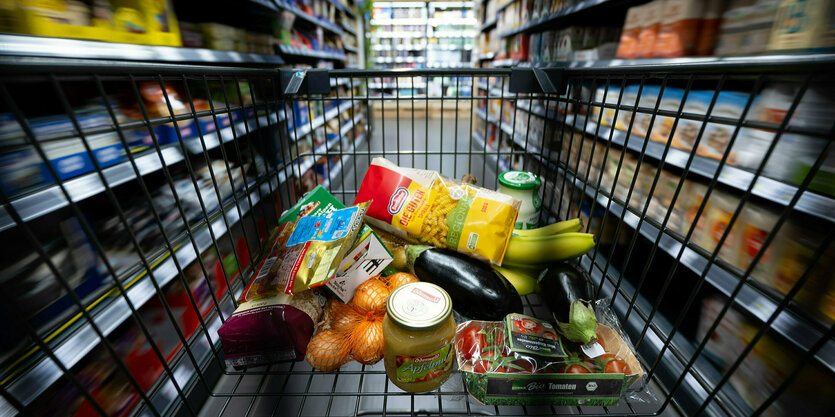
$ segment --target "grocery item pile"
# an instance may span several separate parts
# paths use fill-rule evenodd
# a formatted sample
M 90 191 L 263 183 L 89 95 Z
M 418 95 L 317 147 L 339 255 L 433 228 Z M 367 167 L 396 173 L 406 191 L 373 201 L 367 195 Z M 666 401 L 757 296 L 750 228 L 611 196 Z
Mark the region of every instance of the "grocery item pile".
M 583 226 L 578 218 L 539 227 L 539 179 L 534 173 L 513 171 L 502 174 L 502 193 L 446 178 L 434 171 L 399 167 L 384 159 L 375 158 L 364 178 L 353 206 L 346 207 L 323 188 L 318 186 L 282 215 L 239 306 L 218 330 L 227 364 L 238 370 L 276 362 L 305 359 L 316 371 L 333 372 L 351 360 L 367 365 L 384 360 L 387 376 L 397 387 L 410 392 L 426 392 L 438 388 L 458 366 L 472 397 L 485 404 L 515 404 L 616 405 L 624 393 L 640 390 L 643 372 L 632 347 L 613 314 L 596 298 L 590 276 L 569 260 L 581 256 L 594 247 L 593 235 L 580 232 Z M 524 315 L 521 297 L 538 291 L 554 315 L 545 320 Z

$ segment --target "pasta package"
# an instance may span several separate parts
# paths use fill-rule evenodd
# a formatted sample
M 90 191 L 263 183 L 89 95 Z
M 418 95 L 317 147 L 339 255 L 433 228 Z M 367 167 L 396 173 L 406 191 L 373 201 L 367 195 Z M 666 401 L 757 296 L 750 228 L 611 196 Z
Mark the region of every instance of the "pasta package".
M 318 215 L 309 214 L 283 226 L 258 274 L 273 276 L 275 280 L 261 280 L 262 285 L 275 286 L 280 293 L 291 294 L 296 293 L 325 284 L 334 277 L 338 267 L 344 257 L 352 247 L 362 224 L 364 214 L 368 207 L 368 202 Z
M 406 239 L 442 248 L 448 248 L 501 265 L 518 213 L 521 202 L 510 196 L 469 184 L 457 182 L 444 177 L 435 171 L 400 167 L 383 158 L 374 158 L 356 196 L 355 203 L 371 202 L 366 214 L 366 221 L 371 225 Z

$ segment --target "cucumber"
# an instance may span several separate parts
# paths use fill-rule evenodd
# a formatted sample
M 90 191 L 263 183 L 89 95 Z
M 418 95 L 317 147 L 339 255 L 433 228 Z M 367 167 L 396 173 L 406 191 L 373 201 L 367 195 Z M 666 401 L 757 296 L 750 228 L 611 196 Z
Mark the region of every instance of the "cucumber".
M 457 252 L 425 246 L 409 245 L 406 249 L 407 259 L 414 274 L 422 281 L 433 283 L 442 287 L 451 297 L 454 309 L 464 316 L 473 319 L 494 321 L 503 320 L 506 315 L 513 312 L 523 313 L 521 298 L 516 290 L 505 277 L 495 271 L 487 264 Z

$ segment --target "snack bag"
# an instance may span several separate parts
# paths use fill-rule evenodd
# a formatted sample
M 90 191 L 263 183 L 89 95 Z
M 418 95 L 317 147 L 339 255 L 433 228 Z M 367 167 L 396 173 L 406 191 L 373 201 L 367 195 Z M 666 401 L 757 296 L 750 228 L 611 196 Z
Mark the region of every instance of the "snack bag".
M 261 285 L 274 285 L 287 294 L 292 294 L 311 288 L 323 285 L 333 278 L 341 261 L 352 246 L 361 227 L 364 214 L 369 206 L 365 203 L 346 208 L 332 211 L 319 215 L 309 215 L 301 217 L 295 222 L 284 224 L 259 273 L 277 277 L 275 281 L 263 280 Z
M 240 297 L 239 305 L 220 327 L 217 332 L 222 345 L 226 364 L 237 370 L 278 362 L 295 360 L 300 362 L 305 356 L 308 343 L 314 332 L 314 326 L 320 320 L 325 300 L 324 296 L 315 290 L 305 291 L 293 295 L 285 294 L 277 285 L 278 275 L 265 273 L 275 264 L 274 258 L 258 257 L 262 259 L 253 278 Z M 279 231 L 276 227 L 269 237 L 275 242 Z M 267 255 L 270 253 L 266 250 L 260 255 Z
M 383 158 L 374 158 L 358 192 L 355 203 L 371 202 L 366 215 L 366 221 L 372 225 L 399 236 L 441 248 L 449 248 L 500 265 L 511 235 L 521 202 L 511 197 L 488 189 L 454 181 L 444 177 L 435 171 L 399 167 Z

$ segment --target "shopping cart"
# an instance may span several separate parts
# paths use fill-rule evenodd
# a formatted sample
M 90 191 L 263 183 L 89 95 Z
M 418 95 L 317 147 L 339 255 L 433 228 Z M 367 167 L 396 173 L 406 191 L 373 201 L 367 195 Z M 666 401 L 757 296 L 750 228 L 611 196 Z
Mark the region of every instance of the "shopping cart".
M 242 69 L 175 65 L 25 59 L 4 61 L 2 84 L 4 148 L 1 227 L 4 254 L 0 307 L 4 313 L 0 415 L 81 413 L 163 415 L 549 415 L 572 412 L 586 415 L 731 414 L 800 412 L 830 400 L 835 357 L 831 309 L 832 280 L 828 278 L 835 207 L 831 185 L 832 120 L 812 117 L 831 106 L 832 57 L 791 59 L 683 60 L 677 66 L 627 63 L 620 66 L 395 71 Z M 216 330 L 234 308 L 282 211 L 317 183 L 349 205 L 373 157 L 383 157 L 402 166 L 433 169 L 455 179 L 471 173 L 483 187 L 497 188 L 496 174 L 513 168 L 533 171 L 543 179 L 541 223 L 580 216 L 600 243 L 580 261 L 618 316 L 636 349 L 654 399 L 642 402 L 626 398 L 614 407 L 521 407 L 481 405 L 468 395 L 457 372 L 437 391 L 410 395 L 389 384 L 381 362 L 367 367 L 352 361 L 334 373 L 315 372 L 304 360 L 237 371 L 225 365 Z M 784 247 L 792 241 L 802 265 L 781 266 L 769 247 Z M 760 225 L 756 249 L 744 251 L 736 224 Z M 540 296 L 523 296 L 527 315 L 551 317 Z M 780 359 L 779 372 L 764 374 L 762 354 Z M 371 82 L 397 86 L 372 97 L 365 85 Z M 774 109 L 773 121 L 754 117 L 754 109 Z M 764 225 L 752 220 L 752 211 L 768 218 Z M 422 83 L 431 96 L 412 95 Z M 779 98 L 763 104 L 766 93 Z

